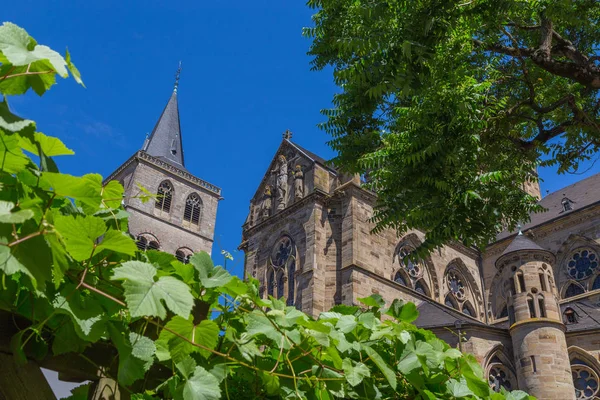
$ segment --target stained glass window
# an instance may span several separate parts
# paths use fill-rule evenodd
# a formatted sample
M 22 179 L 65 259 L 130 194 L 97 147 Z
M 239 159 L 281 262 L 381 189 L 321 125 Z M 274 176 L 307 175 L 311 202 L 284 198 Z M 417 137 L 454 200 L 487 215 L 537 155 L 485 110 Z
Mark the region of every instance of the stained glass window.
M 574 252 L 567 264 L 567 274 L 574 279 L 579 280 L 588 278 L 598 269 L 598 258 L 597 254 L 590 250 L 585 248 L 579 249 Z
M 402 285 L 407 286 L 407 284 L 406 280 L 403 275 L 401 271 L 397 271 L 394 277 L 394 281 Z
M 572 364 L 572 373 L 575 390 L 576 399 L 588 400 L 586 399 L 593 399 L 598 392 L 598 376 L 594 371 L 585 365 L 579 364 Z
M 272 264 L 276 267 L 282 267 L 293 254 L 294 256 L 294 246 L 291 238 L 287 236 L 283 236 L 275 245 L 272 250 L 271 259 Z
M 565 298 L 567 298 L 575 296 L 584 293 L 584 289 L 582 287 L 575 283 L 571 283 L 565 292 Z
M 510 376 L 506 369 L 503 365 L 495 365 L 489 370 L 488 378 L 489 384 L 493 391 L 500 392 L 501 388 L 503 387 L 508 390 L 512 390 L 513 386 L 511 381 Z

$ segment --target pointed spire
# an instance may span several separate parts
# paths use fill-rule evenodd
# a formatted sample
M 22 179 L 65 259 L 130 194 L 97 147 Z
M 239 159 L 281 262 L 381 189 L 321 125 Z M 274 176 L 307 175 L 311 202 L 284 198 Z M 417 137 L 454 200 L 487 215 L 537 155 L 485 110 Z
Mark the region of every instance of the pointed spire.
M 170 163 L 179 168 L 185 169 L 184 164 L 184 158 L 182 141 L 178 106 L 177 93 L 181 68 L 181 62 L 177 72 L 174 90 L 167 104 L 149 137 L 145 141 L 143 149 L 148 154 Z
M 181 61 L 179 61 L 179 65 L 175 75 L 174 93 L 177 93 L 178 89 L 181 72 L 182 68 L 182 64 Z

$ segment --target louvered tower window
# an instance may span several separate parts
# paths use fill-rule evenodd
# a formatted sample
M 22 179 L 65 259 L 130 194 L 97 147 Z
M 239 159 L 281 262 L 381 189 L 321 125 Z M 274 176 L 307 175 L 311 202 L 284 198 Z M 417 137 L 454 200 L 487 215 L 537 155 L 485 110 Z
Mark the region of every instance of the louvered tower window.
M 169 213 L 170 211 L 171 204 L 173 192 L 173 188 L 170 182 L 164 180 L 159 186 L 157 192 L 157 198 L 155 204 L 155 208 L 156 208 L 164 212 Z
M 157 250 L 161 247 L 156 239 L 152 237 L 147 237 L 148 234 L 143 234 L 145 235 L 140 235 L 137 237 L 136 244 L 139 250 L 143 251 L 150 250 Z
M 192 194 L 187 197 L 183 220 L 195 225 L 199 224 L 202 206 L 201 198 L 195 193 Z

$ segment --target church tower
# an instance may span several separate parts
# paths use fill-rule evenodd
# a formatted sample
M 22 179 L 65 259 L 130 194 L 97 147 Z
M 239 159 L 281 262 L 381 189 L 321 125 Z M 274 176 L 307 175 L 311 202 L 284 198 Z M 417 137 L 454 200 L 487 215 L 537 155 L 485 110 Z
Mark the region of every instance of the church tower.
M 509 331 L 512 341 L 519 388 L 540 399 L 574 399 L 573 381 L 565 333 L 565 325 L 563 324 L 552 267 L 555 261 L 554 255 L 538 245 L 520 232 L 495 263 L 503 279 L 505 292 L 509 294 L 508 305 Z
M 174 90 L 152 132 L 140 149 L 107 178 L 105 182 L 117 179 L 125 189 L 123 202 L 125 210 L 130 214 L 129 223 L 129 231 L 136 239 L 140 249 L 159 249 L 177 256 L 182 262 L 186 262 L 193 252 L 204 251 L 211 253 L 218 202 L 221 198 L 221 189 L 193 175 L 186 169 L 177 98 L 180 71 L 181 67 L 177 71 Z M 147 195 L 145 190 L 157 196 L 149 201 L 142 201 Z

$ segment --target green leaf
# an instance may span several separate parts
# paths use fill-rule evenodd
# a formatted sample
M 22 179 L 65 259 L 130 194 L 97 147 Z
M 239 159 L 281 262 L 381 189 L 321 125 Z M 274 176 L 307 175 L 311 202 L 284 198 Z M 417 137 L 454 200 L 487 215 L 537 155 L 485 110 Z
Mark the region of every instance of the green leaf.
M 74 285 L 67 285 L 60 294 L 56 296 L 52 303 L 56 313 L 66 315 L 70 317 L 74 325 L 76 334 L 82 339 L 91 342 L 95 342 L 101 338 L 105 333 L 107 317 L 99 303 L 93 297 L 89 297 L 84 295 L 76 289 Z
M 354 365 L 352 360 L 348 358 L 343 359 L 342 367 L 346 379 L 351 386 L 356 386 L 362 382 L 365 377 L 370 377 L 370 371 L 368 367 L 363 363 L 359 362 Z
M 446 384 L 446 387 L 449 393 L 454 397 L 458 398 L 467 397 L 475 394 L 470 390 L 465 381 L 458 381 L 454 379 L 450 379 Z
M 123 199 L 124 188 L 118 181 L 112 180 L 107 183 L 102 189 L 102 199 L 105 205 L 110 208 L 116 209 L 120 207 Z
M 33 121 L 23 119 L 15 115 L 10 111 L 6 97 L 4 97 L 0 104 L 0 128 L 10 132 L 17 132 L 34 123 Z
M 72 62 L 71 60 L 71 56 L 68 50 L 69 49 L 66 50 L 65 59 L 68 68 L 76 82 L 84 87 L 86 87 L 85 86 L 81 78 L 81 75 L 79 71 L 76 67 Z
M 15 134 L 9 135 L 0 129 L 0 171 L 6 172 L 12 174 L 17 173 L 25 169 L 26 166 L 30 163 L 30 159 L 24 155 L 20 147 L 19 142 L 18 135 Z
M 170 276 L 163 276 L 155 280 L 157 270 L 153 265 L 138 261 L 130 261 L 123 263 L 121 267 L 115 268 L 112 280 L 126 280 L 123 284 L 125 291 L 125 299 L 127 303 L 132 317 L 149 316 L 157 316 L 163 320 L 166 316 L 166 310 L 160 301 L 164 301 L 167 307 L 177 315 L 187 319 L 193 306 L 193 297 L 188 286 L 180 280 Z
M 233 277 L 226 271 L 220 267 L 214 267 L 209 254 L 205 252 L 201 252 L 193 255 L 190 259 L 190 263 L 195 267 L 198 272 L 200 282 L 203 287 L 208 288 L 213 288 L 226 285 Z
M 2 244 L 0 247 L 0 270 L 4 272 L 7 275 L 11 275 L 17 272 L 22 272 L 28 275 L 33 278 L 33 277 L 25 266 L 20 263 L 14 256 L 11 252 L 11 248 L 6 245 Z M 6 243 L 5 238 L 0 238 L 0 241 Z
M 132 332 L 130 332 L 129 336 L 129 340 L 132 348 L 131 355 L 145 362 L 144 368 L 147 372 L 152 365 L 154 361 L 154 356 L 156 352 L 156 346 L 153 340 L 145 336 Z
M 54 223 L 55 227 L 62 237 L 66 244 L 66 247 L 70 255 L 77 261 L 83 261 L 89 259 L 92 255 L 92 251 L 95 251 L 98 238 L 106 232 L 106 226 L 104 221 L 100 218 L 92 216 L 78 216 L 66 215 L 68 216 L 56 215 Z
M 71 198 L 77 200 L 91 208 L 94 212 L 99 210 L 102 199 L 102 180 L 100 175 L 94 174 L 89 174 L 82 177 L 77 177 L 65 174 L 49 172 L 43 172 L 42 177 L 57 195 Z
M 100 243 L 96 248 L 96 252 L 98 253 L 104 250 L 109 250 L 129 255 L 134 256 L 137 250 L 137 247 L 133 239 L 126 233 L 122 231 L 113 229 L 109 229 L 106 233 L 102 239 Z
M 71 390 L 71 396 L 68 397 L 61 400 L 87 400 L 89 395 L 89 391 L 91 386 L 91 382 L 87 384 L 81 385 Z
M 265 390 L 268 395 L 276 395 L 279 393 L 280 385 L 280 380 L 278 376 L 270 374 L 265 371 L 261 371 L 259 374 L 262 384 L 263 389 Z
M 197 366 L 192 377 L 186 381 L 183 391 L 183 400 L 219 400 L 221 397 L 221 390 L 217 378 L 211 374 L 202 367 Z
M 162 361 L 170 358 L 176 363 L 183 361 L 186 357 L 195 352 L 199 353 L 206 358 L 210 357 L 211 352 L 194 345 L 198 344 L 204 347 L 212 350 L 216 347 L 219 336 L 219 329 L 216 323 L 211 320 L 203 320 L 199 324 L 195 325 L 192 318 L 186 319 L 176 316 L 168 323 L 162 331 L 157 342 L 157 346 L 168 350 L 168 354 L 162 351 L 158 358 Z
M 410 323 L 417 319 L 419 314 L 415 304 L 411 302 L 406 303 L 400 299 L 394 299 L 394 300 L 388 311 L 384 314 L 390 315 L 400 321 Z
M 43 291 L 47 282 L 52 281 L 52 253 L 48 244 L 42 235 L 31 236 L 27 239 L 12 247 L 12 253 L 27 270 L 27 274 L 32 278 L 32 283 L 36 289 Z M 22 225 L 20 234 L 22 238 L 30 235 L 34 235 L 39 232 L 37 223 L 31 218 Z
M 84 351 L 88 343 L 81 339 L 76 332 L 72 323 L 67 320 L 55 331 L 52 346 L 52 354 L 57 355 L 72 352 L 78 353 Z
M 124 328 L 118 327 L 111 323 L 109 326 L 110 337 L 118 351 L 119 359 L 118 372 L 117 377 L 118 381 L 121 385 L 128 386 L 141 379 L 145 376 L 146 368 L 149 362 L 139 359 L 133 355 L 133 349 L 129 340 L 125 337 L 123 332 Z
M 50 157 L 64 155 L 73 155 L 74 153 L 70 148 L 69 150 L 60 139 L 48 136 L 40 132 L 34 132 L 32 137 L 29 135 L 20 135 L 20 144 L 23 149 L 39 156 L 40 155 L 36 143 L 39 145 L 42 151 L 46 156 Z
M 397 384 L 396 375 L 394 372 L 377 352 L 369 346 L 364 345 L 363 347 L 367 354 L 376 365 L 381 371 L 390 385 L 392 389 L 396 390 Z
M 185 379 L 188 379 L 194 372 L 197 365 L 195 361 L 191 356 L 187 356 L 187 357 L 180 361 L 181 362 L 176 363 L 176 367 L 181 374 L 182 374 Z
M 62 56 L 58 53 L 45 46 L 36 44 L 34 39 L 29 36 L 25 30 L 12 23 L 6 22 L 0 27 L 0 50 L 9 63 L 16 66 L 24 66 L 42 60 L 48 60 L 58 75 L 65 77 L 69 75 L 65 67 L 66 63 Z
M 0 200 L 0 223 L 4 223 L 17 224 L 21 223 L 33 217 L 34 215 L 33 211 L 28 209 L 12 212 L 15 206 L 14 203 Z
M 51 250 L 52 258 L 52 263 L 53 281 L 55 285 L 55 288 L 58 288 L 63 280 L 64 274 L 69 268 L 69 257 L 67 251 L 65 247 L 60 241 L 57 235 L 53 233 L 44 235 L 44 238 Z
M 361 298 L 356 299 L 367 306 L 372 307 L 381 308 L 385 306 L 385 302 L 380 294 L 373 294 L 367 297 Z

